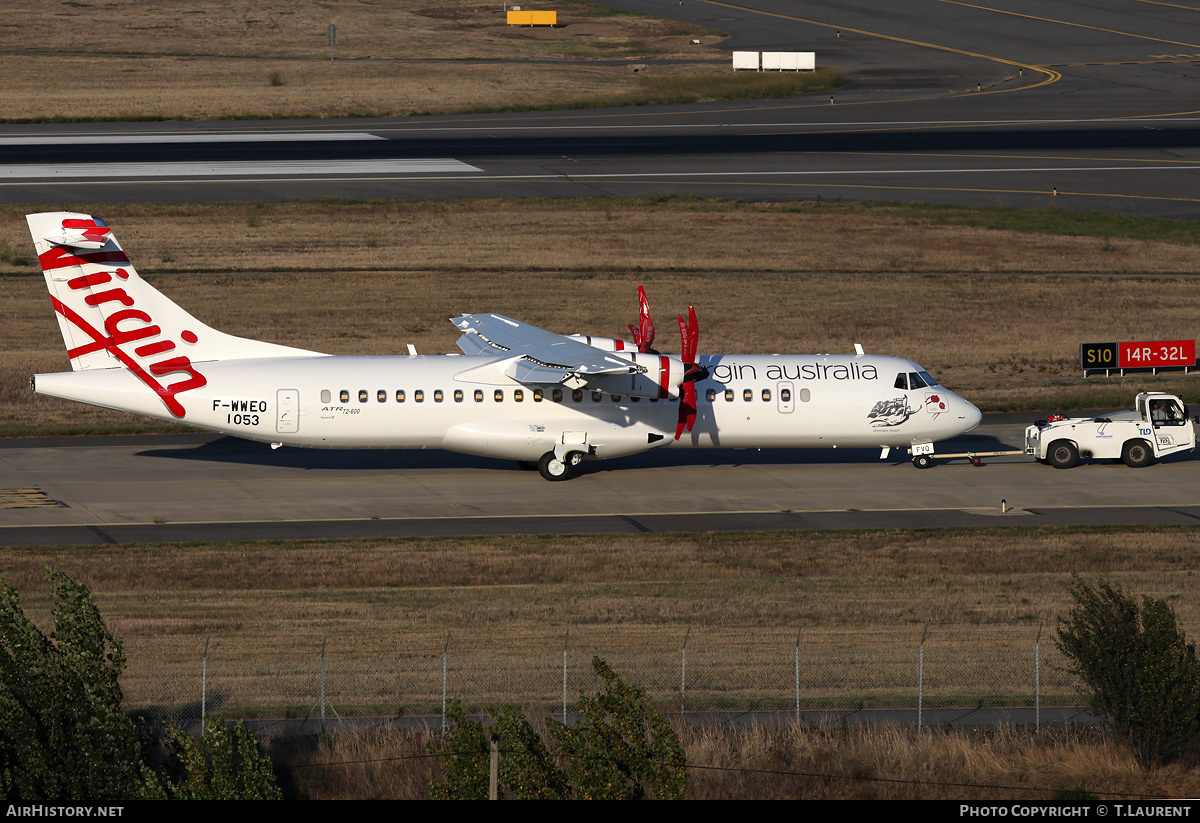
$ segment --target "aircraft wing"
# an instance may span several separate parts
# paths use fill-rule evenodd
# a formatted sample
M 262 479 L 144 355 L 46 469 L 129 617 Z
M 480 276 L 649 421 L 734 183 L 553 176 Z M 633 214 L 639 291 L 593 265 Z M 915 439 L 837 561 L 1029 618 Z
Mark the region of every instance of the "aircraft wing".
M 520 382 L 549 384 L 560 383 L 574 374 L 585 380 L 590 375 L 632 374 L 645 370 L 631 361 L 573 339 L 497 314 L 461 315 L 450 321 L 464 333 L 456 343 L 464 353 L 474 355 L 482 354 L 505 355 L 515 358 L 507 373 Z

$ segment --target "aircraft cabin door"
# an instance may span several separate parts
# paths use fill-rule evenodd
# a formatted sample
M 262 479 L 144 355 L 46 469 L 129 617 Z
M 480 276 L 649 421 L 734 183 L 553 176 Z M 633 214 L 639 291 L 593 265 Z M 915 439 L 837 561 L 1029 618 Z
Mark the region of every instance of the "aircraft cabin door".
M 277 433 L 294 433 L 298 432 L 299 412 L 298 390 L 292 389 L 279 389 L 277 393 Z
M 780 413 L 789 414 L 793 412 L 795 407 L 794 402 L 794 398 L 793 383 L 782 382 L 777 385 L 778 395 L 778 410 Z

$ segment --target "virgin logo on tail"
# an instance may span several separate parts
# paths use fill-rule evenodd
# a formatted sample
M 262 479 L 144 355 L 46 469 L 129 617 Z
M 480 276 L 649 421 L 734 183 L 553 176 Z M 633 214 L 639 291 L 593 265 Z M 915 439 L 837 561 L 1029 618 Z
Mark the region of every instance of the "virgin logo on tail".
M 207 380 L 192 364 L 188 357 L 180 355 L 157 360 L 144 367 L 137 361 L 172 352 L 177 346 L 173 340 L 163 338 L 162 330 L 148 313 L 135 306 L 135 300 L 119 282 L 129 279 L 129 272 L 120 267 L 110 271 L 98 271 L 68 280 L 66 285 L 73 291 L 90 290 L 83 302 L 92 308 L 115 302 L 122 307 L 112 312 L 106 309 L 102 332 L 56 297 L 52 297 L 54 308 L 65 320 L 90 338 L 91 342 L 69 349 L 68 354 L 72 359 L 101 350 L 107 351 L 157 394 L 174 417 L 183 418 L 187 412 L 176 395 L 207 385 Z M 38 256 L 44 271 L 90 264 L 130 264 L 122 250 L 81 252 L 56 246 Z M 88 244 L 107 241 L 109 228 L 90 221 L 71 219 L 63 222 L 64 233 L 83 238 Z M 168 385 L 157 379 L 178 372 L 186 377 Z M 179 336 L 186 343 L 195 343 L 198 338 L 194 332 L 185 329 Z M 125 348 L 144 340 L 149 342 L 132 348 L 132 354 Z

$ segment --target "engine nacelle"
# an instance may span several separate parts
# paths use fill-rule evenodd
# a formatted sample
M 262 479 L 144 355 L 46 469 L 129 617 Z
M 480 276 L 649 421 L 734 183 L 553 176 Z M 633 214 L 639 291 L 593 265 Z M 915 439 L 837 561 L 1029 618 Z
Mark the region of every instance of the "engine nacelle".
M 576 334 L 568 337 L 600 350 L 610 352 L 620 352 L 624 354 L 638 353 L 638 347 L 634 343 L 620 339 Z
M 680 395 L 680 387 L 687 369 L 679 358 L 662 355 L 625 351 L 620 355 L 645 370 L 630 374 L 588 375 L 586 379 L 588 387 L 612 394 L 664 399 L 677 399 Z

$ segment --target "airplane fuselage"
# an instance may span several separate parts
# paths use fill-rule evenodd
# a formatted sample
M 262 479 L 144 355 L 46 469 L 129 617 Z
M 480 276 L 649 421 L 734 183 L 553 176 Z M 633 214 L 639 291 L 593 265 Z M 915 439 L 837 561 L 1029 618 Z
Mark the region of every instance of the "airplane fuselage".
M 563 441 L 587 443 L 587 454 L 600 459 L 623 456 L 661 447 L 738 448 L 904 447 L 953 437 L 978 425 L 980 414 L 971 404 L 938 385 L 912 360 L 876 355 L 724 355 L 699 358 L 710 374 L 698 383 L 695 428 L 674 439 L 680 401 L 521 383 L 503 374 L 506 358 L 459 355 L 435 356 L 327 356 L 199 362 L 192 365 L 206 385 L 174 395 L 186 414 L 176 418 L 136 375 L 120 368 L 37 375 L 33 386 L 42 393 L 159 418 L 263 442 L 319 448 L 432 448 L 532 462 Z

